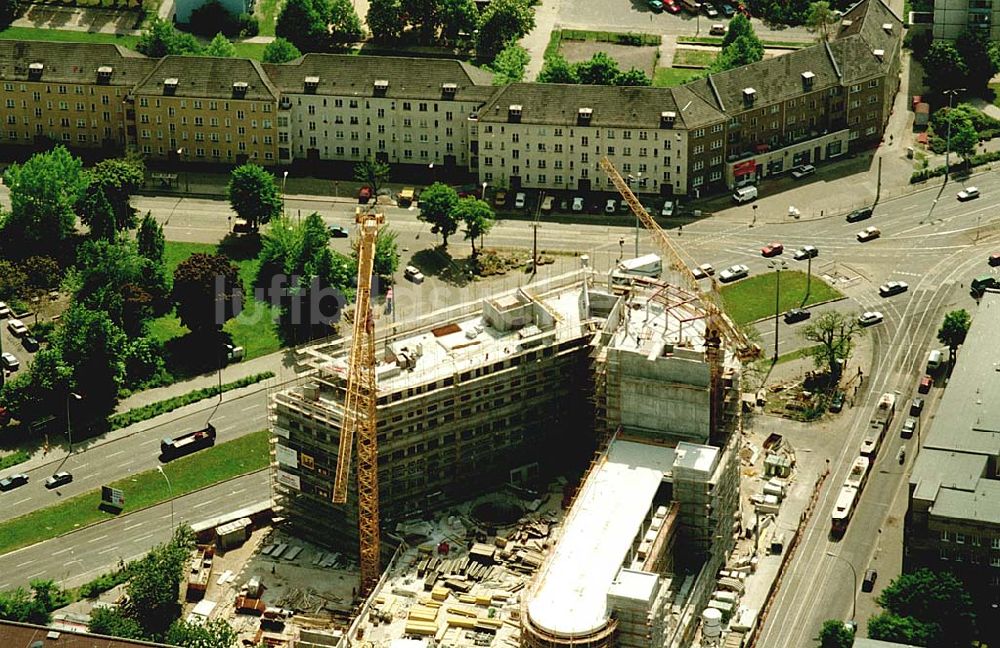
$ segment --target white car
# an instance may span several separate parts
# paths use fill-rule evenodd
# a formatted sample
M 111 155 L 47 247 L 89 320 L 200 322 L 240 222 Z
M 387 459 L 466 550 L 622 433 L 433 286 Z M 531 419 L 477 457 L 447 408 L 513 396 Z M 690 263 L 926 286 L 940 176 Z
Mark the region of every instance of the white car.
M 708 263 L 704 263 L 693 269 L 692 273 L 696 279 L 701 279 L 713 275 L 715 271 L 712 265 Z
M 8 328 L 12 335 L 16 337 L 20 337 L 28 333 L 28 329 L 23 323 L 23 322 L 17 319 L 11 319 L 8 323 Z
M 883 313 L 876 311 L 866 311 L 859 316 L 858 323 L 862 326 L 870 326 L 882 322 L 884 318 Z
M 856 237 L 859 242 L 866 242 L 880 237 L 881 232 L 876 226 L 870 226 L 856 234 Z
M 661 217 L 671 217 L 674 213 L 675 206 L 673 201 L 667 200 L 664 204 L 661 210 Z
M 887 297 L 905 292 L 908 290 L 908 283 L 901 281 L 891 281 L 884 284 L 879 287 L 880 296 Z
M 608 199 L 605 208 L 605 212 L 609 214 L 614 214 L 617 207 L 615 199 Z
M 523 209 L 526 204 L 526 194 L 522 192 L 518 192 L 515 197 L 515 201 L 514 206 L 517 209 Z
M 4 318 L 8 317 L 11 313 L 9 306 L 4 302 L 0 302 L 0 318 Z
M 741 264 L 737 264 L 727 268 L 720 272 L 719 276 L 719 280 L 723 282 L 730 282 L 747 277 L 749 274 L 749 270 L 748 266 Z
M 418 284 L 423 282 L 425 278 L 421 271 L 413 265 L 407 265 L 404 270 L 404 277 L 409 280 L 413 282 Z
M 583 198 L 578 196 L 579 197 L 574 197 L 572 202 L 571 209 L 574 212 L 580 212 L 584 211 L 584 202 Z
M 968 187 L 958 192 L 957 197 L 958 201 L 964 201 L 974 199 L 980 197 L 980 190 L 976 187 Z
M 806 164 L 808 165 L 801 165 L 793 168 L 791 172 L 792 177 L 796 179 L 800 179 L 808 176 L 814 174 L 816 170 L 814 166 Z
M 0 365 L 2 368 L 12 372 L 18 370 L 19 366 L 19 362 L 16 356 L 8 352 L 3 352 L 0 356 Z
M 803 260 L 818 257 L 818 250 L 815 246 L 807 245 L 793 252 L 793 258 L 796 260 Z

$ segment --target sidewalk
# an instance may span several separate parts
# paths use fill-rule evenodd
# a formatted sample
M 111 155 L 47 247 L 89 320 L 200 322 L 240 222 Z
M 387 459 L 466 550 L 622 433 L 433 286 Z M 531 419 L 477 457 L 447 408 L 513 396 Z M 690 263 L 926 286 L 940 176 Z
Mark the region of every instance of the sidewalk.
M 544 64 L 544 54 L 550 40 L 551 34 L 556 25 L 562 0 L 543 0 L 535 7 L 535 28 L 521 39 L 520 44 L 529 52 L 530 60 L 526 69 L 524 78 L 525 82 L 534 82 L 542 68 Z

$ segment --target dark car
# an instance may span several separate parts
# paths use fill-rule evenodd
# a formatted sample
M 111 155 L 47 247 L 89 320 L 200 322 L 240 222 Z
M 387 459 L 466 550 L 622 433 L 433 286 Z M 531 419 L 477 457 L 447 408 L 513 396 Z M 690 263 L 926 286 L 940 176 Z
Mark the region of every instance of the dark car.
M 349 233 L 346 228 L 338 225 L 330 225 L 328 228 L 329 233 L 332 238 L 345 238 L 349 237 Z
M 848 214 L 846 218 L 847 222 L 855 222 L 870 218 L 873 214 L 872 208 L 863 208 L 854 211 Z
M 811 311 L 799 308 L 794 308 L 785 313 L 784 320 L 786 324 L 791 324 L 811 318 Z
M 39 349 L 40 345 L 37 339 L 31 336 L 26 336 L 20 341 L 24 349 L 30 352 L 34 352 Z
M 53 489 L 72 482 L 73 478 L 71 473 L 64 471 L 60 471 L 47 478 L 45 482 L 45 487 L 48 489 Z
M 845 399 L 844 393 L 840 391 L 837 391 L 831 400 L 829 407 L 829 411 L 836 413 L 841 411 L 843 407 Z
M 873 591 L 878 574 L 876 569 L 868 569 L 865 573 L 861 588 L 862 591 L 867 592 Z
M 1000 253 L 992 253 L 988 259 L 988 264 L 991 266 L 995 266 L 1000 265 Z
M 0 480 L 0 491 L 8 491 L 27 484 L 29 479 L 27 475 L 20 473 L 12 475 Z
M 729 18 L 733 17 L 735 13 L 735 10 L 733 6 L 729 4 L 721 4 L 720 10 L 724 17 Z
M 923 398 L 916 397 L 912 399 L 910 408 L 909 412 L 910 416 L 918 417 L 921 416 L 924 405 L 925 402 Z
M 929 375 L 924 375 L 921 379 L 918 386 L 918 393 L 925 394 L 929 393 L 931 388 L 933 385 L 933 378 Z
M 358 199 L 360 204 L 367 204 L 372 196 L 372 189 L 368 185 L 360 187 L 358 194 Z
M 901 429 L 901 437 L 907 439 L 912 437 L 916 428 L 917 422 L 915 418 L 911 416 L 906 419 Z

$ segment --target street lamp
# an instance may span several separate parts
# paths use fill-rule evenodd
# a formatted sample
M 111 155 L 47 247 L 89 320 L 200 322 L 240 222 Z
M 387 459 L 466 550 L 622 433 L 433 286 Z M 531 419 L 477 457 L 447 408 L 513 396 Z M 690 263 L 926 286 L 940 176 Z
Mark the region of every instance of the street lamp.
M 943 184 L 947 184 L 950 171 L 949 157 L 950 151 L 950 141 L 952 118 L 951 111 L 953 98 L 959 93 L 965 91 L 965 88 L 955 88 L 953 89 L 942 91 L 949 96 L 949 114 L 946 141 L 945 179 Z
M 67 432 L 69 444 L 69 448 L 67 454 L 62 460 L 57 468 L 54 472 L 58 473 L 73 452 L 73 447 L 71 423 L 71 414 L 70 405 L 72 401 L 79 401 L 83 398 L 78 394 L 74 392 L 68 392 L 66 398 L 66 414 Z
M 839 560 L 848 565 L 851 571 L 853 578 L 853 583 L 854 587 L 852 595 L 852 602 L 851 621 L 854 622 L 856 615 L 856 606 L 858 587 L 858 581 L 856 569 L 852 563 L 846 559 L 838 555 L 831 552 L 826 552 L 826 555 Z
M 289 173 L 286 169 L 283 173 L 282 186 L 281 188 L 282 212 L 283 217 L 287 217 L 285 206 L 285 194 L 287 178 Z
M 168 488 L 170 504 L 171 530 L 172 535 L 174 531 L 174 511 L 172 490 L 172 486 L 169 479 L 166 475 L 161 465 L 157 467 L 158 472 L 163 476 L 166 481 Z
M 773 260 L 768 263 L 768 266 L 775 271 L 776 275 L 775 306 L 775 315 L 774 313 L 775 322 L 774 326 L 775 330 L 775 339 L 774 346 L 773 363 L 776 363 L 778 359 L 779 331 L 780 295 L 780 272 L 787 267 L 786 261 L 781 261 Z

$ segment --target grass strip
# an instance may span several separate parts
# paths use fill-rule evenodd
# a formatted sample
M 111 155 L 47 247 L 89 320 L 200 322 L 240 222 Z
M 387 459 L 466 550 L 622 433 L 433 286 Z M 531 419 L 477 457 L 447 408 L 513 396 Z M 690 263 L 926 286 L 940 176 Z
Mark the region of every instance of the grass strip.
M 138 36 L 110 34 L 106 33 L 74 31 L 43 28 L 17 27 L 8 27 L 0 32 L 0 40 L 20 40 L 58 42 L 107 43 L 119 44 L 133 50 L 138 40 Z
M 657 67 L 654 72 L 653 87 L 676 87 L 703 75 L 707 72 L 704 69 Z
M 161 467 L 171 482 L 172 491 L 156 469 L 145 471 L 113 482 L 109 485 L 123 490 L 126 498 L 126 512 L 134 512 L 166 501 L 172 496 L 177 497 L 222 481 L 265 468 L 269 462 L 268 431 L 262 430 L 173 461 Z M 119 516 L 98 509 L 101 502 L 101 490 L 96 489 L 64 501 L 56 505 L 40 509 L 0 524 L 0 553 L 7 553 L 16 549 L 60 536 L 93 523 L 109 520 Z
M 219 395 L 220 389 L 217 385 L 192 391 L 185 394 L 116 414 L 108 418 L 109 430 L 116 430 L 160 415 L 201 400 Z M 222 384 L 221 389 L 222 393 L 254 384 L 275 376 L 271 370 L 256 374 L 228 383 Z
M 816 344 L 818 345 L 813 345 L 779 355 L 776 364 L 780 364 L 803 358 L 808 357 L 812 354 L 814 350 L 819 348 L 823 345 Z
M 617 32 L 587 30 L 565 29 L 561 31 L 561 40 L 608 42 L 624 45 L 641 46 L 659 46 L 661 42 L 661 35 L 638 32 L 621 33 Z
M 721 292 L 727 313 L 738 324 L 746 324 L 775 314 L 775 291 L 776 273 L 769 273 L 756 275 L 732 284 L 722 287 Z M 781 272 L 780 286 L 779 311 L 783 313 L 790 309 L 841 298 L 844 295 L 817 276 L 812 277 L 809 295 L 806 296 L 807 273 L 795 270 L 786 270 Z
M 0 470 L 6 469 L 26 461 L 30 458 L 30 453 L 24 450 L 18 450 L 13 453 L 0 458 Z

